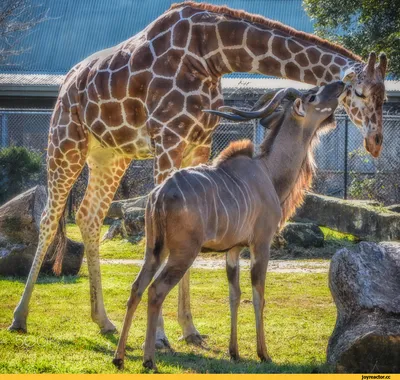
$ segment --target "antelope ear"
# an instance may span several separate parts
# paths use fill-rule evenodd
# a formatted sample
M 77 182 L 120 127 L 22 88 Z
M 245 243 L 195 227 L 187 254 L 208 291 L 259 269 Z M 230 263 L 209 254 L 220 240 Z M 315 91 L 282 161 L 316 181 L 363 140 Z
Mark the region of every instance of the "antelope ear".
M 305 113 L 302 100 L 299 98 L 298 98 L 294 101 L 293 106 L 293 108 L 295 112 L 298 116 L 305 117 Z
M 352 82 L 354 79 L 356 75 L 354 68 L 348 68 L 346 71 L 342 72 L 341 73 L 341 80 L 346 83 Z

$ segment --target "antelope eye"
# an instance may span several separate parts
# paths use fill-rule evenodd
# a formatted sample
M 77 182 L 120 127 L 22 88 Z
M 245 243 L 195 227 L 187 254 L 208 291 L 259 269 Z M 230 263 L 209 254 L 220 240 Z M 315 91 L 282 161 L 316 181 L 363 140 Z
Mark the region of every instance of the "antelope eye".
M 311 95 L 309 99 L 309 102 L 314 102 L 316 98 L 316 96 L 315 95 Z
M 364 99 L 366 97 L 364 95 L 356 90 L 355 91 L 356 96 L 357 96 Z

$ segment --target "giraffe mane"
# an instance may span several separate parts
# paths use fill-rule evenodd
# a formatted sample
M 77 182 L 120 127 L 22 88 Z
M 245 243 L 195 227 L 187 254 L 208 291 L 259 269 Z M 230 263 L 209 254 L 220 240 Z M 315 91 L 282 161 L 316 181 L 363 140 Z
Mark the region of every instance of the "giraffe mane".
M 213 160 L 213 165 L 217 166 L 230 159 L 240 156 L 246 156 L 252 158 L 254 153 L 254 146 L 252 142 L 247 139 L 243 139 L 245 140 L 240 140 L 232 142 Z
M 349 50 L 337 44 L 324 39 L 309 33 L 297 30 L 278 21 L 272 20 L 257 14 L 252 14 L 242 10 L 233 9 L 226 6 L 219 6 L 207 3 L 199 3 L 192 1 L 184 1 L 186 2 L 172 4 L 169 10 L 188 6 L 215 13 L 221 14 L 225 14 L 232 17 L 242 19 L 253 23 L 257 23 L 272 29 L 277 29 L 292 36 L 318 45 L 329 49 L 355 61 L 362 61 L 361 57 L 355 54 Z

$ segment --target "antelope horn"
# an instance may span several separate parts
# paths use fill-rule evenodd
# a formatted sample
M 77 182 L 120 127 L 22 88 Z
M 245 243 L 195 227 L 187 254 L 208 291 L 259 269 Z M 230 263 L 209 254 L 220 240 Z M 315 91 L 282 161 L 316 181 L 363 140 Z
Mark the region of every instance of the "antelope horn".
M 276 93 L 276 91 L 274 90 L 266 92 L 264 95 L 263 94 L 260 98 L 255 104 L 252 108 L 251 111 L 256 111 L 260 109 L 265 104 L 273 98 Z
M 280 104 L 284 98 L 288 96 L 292 96 L 299 97 L 303 95 L 301 92 L 293 88 L 286 88 L 288 89 L 283 89 L 277 92 L 269 103 L 262 108 L 256 111 L 244 111 L 231 107 L 224 106 L 219 108 L 220 111 L 227 111 L 234 114 L 241 116 L 247 119 L 263 118 L 267 116 L 273 112 Z
M 243 121 L 247 121 L 248 119 L 244 117 L 230 113 L 225 113 L 217 110 L 203 109 L 203 112 L 209 113 L 221 117 L 226 118 L 226 119 L 238 122 Z M 224 107 L 219 107 L 222 108 Z
M 379 64 L 377 65 L 377 69 L 380 70 L 381 73 L 383 78 L 385 77 L 385 75 L 387 68 L 387 59 L 386 54 L 382 53 L 379 56 Z
M 265 93 L 265 94 L 261 96 L 251 109 L 251 111 L 255 111 L 259 110 L 262 106 L 272 99 L 275 94 L 276 94 L 276 90 L 272 90 Z M 222 106 L 218 109 L 223 112 L 226 111 L 230 112 L 229 111 L 233 108 L 226 106 Z
M 369 56 L 366 67 L 367 67 L 367 74 L 372 75 L 373 75 L 375 68 L 376 59 L 377 57 L 375 52 L 374 51 L 370 53 Z

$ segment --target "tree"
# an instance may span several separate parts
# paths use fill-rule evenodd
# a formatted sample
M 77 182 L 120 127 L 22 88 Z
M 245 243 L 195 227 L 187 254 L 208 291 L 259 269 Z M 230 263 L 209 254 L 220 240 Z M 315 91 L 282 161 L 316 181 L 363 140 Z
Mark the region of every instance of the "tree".
M 22 39 L 30 29 L 47 19 L 47 12 L 43 10 L 41 6 L 32 4 L 32 0 L 0 0 L 0 64 L 7 64 L 7 61 L 10 57 L 21 54 L 26 50 L 23 47 L 19 46 Z
M 315 22 L 316 33 L 320 36 L 343 45 L 352 51 L 366 59 L 370 51 L 385 52 L 390 60 L 389 71 L 393 77 L 400 78 L 400 0 L 304 0 L 303 3 L 308 14 Z
M 11 147 L 0 149 L 0 205 L 15 196 L 28 187 L 30 183 L 38 180 L 38 176 L 44 164 L 42 155 L 39 153 L 24 147 L 11 146 Z

